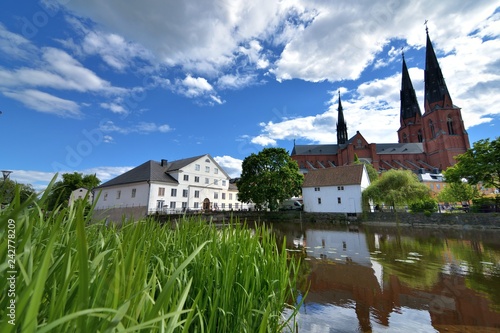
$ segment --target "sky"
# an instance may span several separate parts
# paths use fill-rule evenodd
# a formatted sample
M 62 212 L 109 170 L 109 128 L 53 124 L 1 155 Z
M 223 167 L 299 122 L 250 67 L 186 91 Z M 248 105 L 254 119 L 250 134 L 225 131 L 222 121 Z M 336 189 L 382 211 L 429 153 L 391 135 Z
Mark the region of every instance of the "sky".
M 488 0 L 468 1 L 339 0 L 333 1 L 307 0 L 219 0 L 215 1 L 133 0 L 29 0 L 1 2 L 0 12 L 0 169 L 13 171 L 11 179 L 43 189 L 56 173 L 78 172 L 92 174 L 105 181 L 149 160 L 175 160 L 209 153 L 233 177 L 240 176 L 242 159 L 267 147 L 279 147 L 291 152 L 294 144 L 336 143 L 337 102 L 340 91 L 349 138 L 359 131 L 369 143 L 390 143 L 398 141 L 402 51 L 423 113 L 423 75 L 427 27 L 454 104 L 460 107 L 471 145 L 478 140 L 498 137 L 500 122 L 500 2 Z

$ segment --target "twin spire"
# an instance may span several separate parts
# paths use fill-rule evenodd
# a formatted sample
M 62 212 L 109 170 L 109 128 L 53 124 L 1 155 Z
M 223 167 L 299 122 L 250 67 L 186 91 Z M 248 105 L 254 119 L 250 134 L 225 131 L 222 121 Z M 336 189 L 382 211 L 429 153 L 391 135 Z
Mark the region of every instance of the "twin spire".
M 347 136 L 348 136 L 347 131 L 347 127 L 346 123 L 344 119 L 342 103 L 341 105 L 340 91 L 339 90 L 338 112 L 337 133 L 337 144 L 346 144 L 348 139 Z

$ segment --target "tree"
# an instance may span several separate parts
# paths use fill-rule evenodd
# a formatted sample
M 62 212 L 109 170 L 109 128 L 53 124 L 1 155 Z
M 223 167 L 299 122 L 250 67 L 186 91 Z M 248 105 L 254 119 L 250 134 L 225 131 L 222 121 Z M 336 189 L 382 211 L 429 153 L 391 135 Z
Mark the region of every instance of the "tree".
M 430 192 L 429 188 L 419 181 L 416 175 L 410 171 L 406 170 L 390 170 L 381 174 L 381 177 L 366 188 L 363 192 L 363 197 L 368 200 L 371 200 L 375 203 L 380 204 L 384 203 L 392 206 L 395 208 L 399 205 L 406 205 L 418 202 L 425 199 L 430 198 Z
M 469 184 L 474 185 L 481 183 L 486 187 L 491 188 L 500 188 L 500 137 L 490 142 L 490 139 L 483 139 L 474 143 L 473 148 L 466 151 L 466 152 L 455 157 L 457 163 L 453 166 L 447 169 L 444 173 L 446 181 L 450 183 L 459 183 L 465 178 Z
M 29 197 L 35 193 L 35 191 L 31 184 L 25 184 L 17 183 L 9 179 L 4 180 L 0 182 L 0 204 L 9 204 L 12 200 L 14 196 L 16 190 L 16 186 L 20 188 L 20 198 L 21 202 L 26 201 Z
M 68 173 L 62 174 L 62 181 L 57 181 L 52 188 L 48 198 L 48 209 L 51 210 L 62 204 L 67 205 L 72 191 L 81 187 L 91 190 L 100 184 L 100 180 L 97 178 L 95 174 L 85 175 L 81 173 L 73 172 L 75 173 Z
M 273 211 L 277 210 L 279 206 L 279 202 L 291 197 L 300 195 L 303 177 L 299 170 L 298 164 L 291 158 L 286 150 L 282 148 L 266 148 L 257 154 L 252 154 L 244 159 L 242 166 L 242 172 L 241 177 L 237 184 L 239 200 L 243 202 L 253 202 L 256 206 L 258 210 L 267 207 Z
M 447 183 L 445 187 L 441 190 L 438 196 L 439 201 L 444 202 L 452 203 L 459 202 L 466 202 L 469 204 L 472 199 L 479 197 L 479 191 L 475 185 L 471 185 L 466 182 L 459 181 L 461 182 L 453 182 Z

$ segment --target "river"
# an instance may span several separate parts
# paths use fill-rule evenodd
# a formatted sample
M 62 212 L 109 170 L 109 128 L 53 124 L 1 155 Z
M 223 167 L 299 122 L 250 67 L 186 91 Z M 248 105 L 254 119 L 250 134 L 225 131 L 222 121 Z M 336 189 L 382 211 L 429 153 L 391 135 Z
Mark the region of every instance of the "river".
M 314 224 L 295 224 L 282 223 L 272 225 L 279 238 L 286 237 L 289 255 L 301 257 L 303 264 L 300 269 L 298 285 L 301 295 L 307 294 L 298 315 L 296 327 L 290 331 L 302 333 L 367 332 L 500 332 L 500 231 L 491 230 L 485 231 L 445 229 L 420 229 L 408 227 L 362 227 L 356 228 L 319 226 Z

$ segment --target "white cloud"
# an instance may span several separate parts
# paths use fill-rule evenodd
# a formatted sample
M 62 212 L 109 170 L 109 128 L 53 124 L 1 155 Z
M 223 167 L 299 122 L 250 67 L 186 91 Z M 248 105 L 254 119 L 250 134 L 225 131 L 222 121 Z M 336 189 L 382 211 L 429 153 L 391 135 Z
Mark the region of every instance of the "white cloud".
M 159 125 L 152 122 L 140 122 L 132 126 L 126 127 L 121 127 L 117 125 L 112 121 L 108 120 L 108 121 L 102 123 L 99 129 L 103 132 L 108 133 L 115 132 L 123 134 L 138 133 L 143 134 L 147 134 L 155 132 L 167 133 L 173 130 L 168 124 Z
M 35 110 L 46 113 L 53 114 L 64 117 L 78 118 L 82 116 L 80 109 L 78 104 L 72 101 L 63 99 L 41 91 L 30 89 L 17 91 L 3 91 L 3 94 L 8 97 L 19 101 L 29 108 Z
M 230 156 L 225 155 L 223 156 L 215 156 L 214 159 L 229 175 L 231 178 L 235 178 L 240 177 L 242 169 L 242 162 L 244 162 L 240 159 L 234 158 Z
M 100 106 L 105 109 L 107 109 L 114 113 L 119 114 L 125 114 L 129 113 L 127 111 L 122 105 L 115 103 L 111 102 L 113 103 L 101 103 Z
M 20 35 L 8 31 L 2 23 L 0 23 L 0 51 L 5 55 L 17 60 L 22 59 L 28 59 L 34 55 L 32 54 L 36 54 L 36 49 L 29 40 Z

